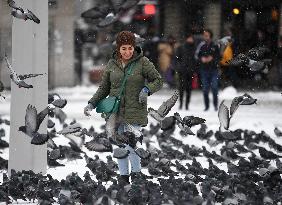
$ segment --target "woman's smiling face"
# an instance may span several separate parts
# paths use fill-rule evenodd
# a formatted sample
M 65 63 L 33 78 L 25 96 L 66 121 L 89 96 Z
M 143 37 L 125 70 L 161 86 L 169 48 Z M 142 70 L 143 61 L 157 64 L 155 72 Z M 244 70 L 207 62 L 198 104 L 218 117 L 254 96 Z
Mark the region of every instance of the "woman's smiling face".
M 128 61 L 128 60 L 132 58 L 134 51 L 134 47 L 131 45 L 122 45 L 119 50 L 120 54 L 121 54 L 122 60 Z

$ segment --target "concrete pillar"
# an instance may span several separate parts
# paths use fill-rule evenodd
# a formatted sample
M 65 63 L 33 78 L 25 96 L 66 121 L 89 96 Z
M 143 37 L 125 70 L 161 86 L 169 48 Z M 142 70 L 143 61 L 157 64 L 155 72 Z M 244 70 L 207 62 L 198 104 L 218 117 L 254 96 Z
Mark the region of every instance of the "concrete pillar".
M 216 1 L 218 2 L 210 2 L 206 4 L 204 11 L 204 28 L 208 28 L 212 30 L 213 34 L 214 34 L 213 39 L 217 39 L 220 38 L 221 24 L 221 5 L 220 1 Z
M 183 27 L 185 26 L 182 21 L 183 19 L 182 13 L 181 2 L 177 0 L 168 0 L 164 1 L 164 36 L 169 36 L 167 35 L 171 34 L 178 39 L 183 35 L 184 28 Z
M 32 84 L 34 88 L 31 89 L 19 88 L 13 83 L 11 83 L 11 102 L 10 121 L 11 119 L 10 132 L 9 163 L 8 166 L 9 174 L 12 168 L 18 171 L 25 170 L 32 170 L 37 173 L 41 172 L 44 174 L 47 168 L 47 150 L 46 145 L 31 145 L 31 138 L 18 130 L 19 127 L 25 124 L 25 118 L 26 108 L 29 103 L 36 107 L 38 112 L 47 107 L 48 81 L 48 76 L 46 75 L 25 80 Z M 24 1 L 16 1 L 17 4 L 22 7 L 27 8 L 37 15 L 41 21 L 39 25 L 31 21 L 26 21 L 13 18 L 12 29 L 12 56 L 8 56 L 15 71 L 20 74 L 31 73 L 48 73 L 48 0 L 26 0 Z M 38 132 L 47 134 L 47 118 L 45 118 L 40 127 Z
M 50 44 L 52 44 L 52 55 L 50 55 L 49 65 L 51 65 L 49 72 L 51 78 L 49 82 L 53 84 L 49 87 L 68 86 L 75 86 L 74 65 L 74 26 L 75 12 L 74 10 L 75 4 L 74 0 L 57 0 L 57 7 L 53 8 L 50 17 L 50 24 L 54 26 L 50 31 Z

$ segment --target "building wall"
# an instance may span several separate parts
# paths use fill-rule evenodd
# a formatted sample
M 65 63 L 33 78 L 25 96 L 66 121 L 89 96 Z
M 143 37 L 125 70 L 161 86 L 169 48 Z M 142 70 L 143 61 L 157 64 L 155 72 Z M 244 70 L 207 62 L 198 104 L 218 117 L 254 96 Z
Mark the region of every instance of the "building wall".
M 58 0 L 56 8 L 50 9 L 49 20 L 49 25 L 52 26 L 49 30 L 49 42 L 50 46 L 49 57 L 49 78 L 50 87 L 67 86 L 75 86 L 74 65 L 74 41 L 73 37 L 74 29 L 74 21 L 75 17 L 74 12 L 74 8 L 75 4 L 74 0 Z
M 163 11 L 164 13 L 163 15 L 164 19 L 162 19 L 164 28 L 164 36 L 167 36 L 171 34 L 178 39 L 182 36 L 183 30 L 184 25 L 182 21 L 183 21 L 182 9 L 180 0 L 164 0 L 166 1 L 162 1 L 164 7 Z
M 220 37 L 221 27 L 221 3 L 219 2 L 211 2 L 207 4 L 206 5 L 204 11 L 204 27 L 207 28 L 211 29 L 214 35 L 213 37 L 214 39 L 218 39 Z
M 5 57 L 4 56 L 6 52 L 7 56 L 11 58 L 12 35 L 12 17 L 10 14 L 11 10 L 6 2 L 7 1 L 1 1 L 0 4 L 0 11 L 1 15 L 0 22 L 0 79 L 4 84 L 4 86 L 9 88 L 10 86 L 10 82 L 9 71 L 6 65 L 6 63 L 3 57 Z

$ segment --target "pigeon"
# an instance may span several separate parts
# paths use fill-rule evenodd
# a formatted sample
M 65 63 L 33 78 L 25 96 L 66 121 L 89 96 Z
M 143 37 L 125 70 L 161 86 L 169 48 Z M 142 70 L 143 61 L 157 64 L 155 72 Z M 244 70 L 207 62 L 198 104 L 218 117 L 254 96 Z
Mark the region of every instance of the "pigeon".
M 4 91 L 4 85 L 0 80 L 0 92 L 0 96 L 5 99 L 5 98 L 1 93 L 2 92 Z
M 13 9 L 11 13 L 11 15 L 15 17 L 16 18 L 25 20 L 25 21 L 29 19 L 30 20 L 34 21 L 35 23 L 39 24 L 40 22 L 39 18 L 32 12 L 29 10 L 27 9 L 25 12 L 23 8 L 17 6 L 13 0 L 7 0 L 8 5 Z
M 243 96 L 243 99 L 241 103 L 239 104 L 242 105 L 251 105 L 256 104 L 257 100 L 258 99 L 255 99 L 248 94 L 246 92 Z
M 92 151 L 101 152 L 112 152 L 113 150 L 111 142 L 110 143 L 109 139 L 103 138 L 96 138 L 86 143 L 85 146 L 88 150 Z
M 278 155 L 270 151 L 269 151 L 263 147 L 259 147 L 259 152 L 261 157 L 265 159 L 271 159 L 282 158 L 282 156 L 280 155 Z
M 98 19 L 99 21 L 97 25 L 98 28 L 103 28 L 108 26 L 118 21 L 122 16 L 139 3 L 140 0 L 127 0 L 120 4 L 119 1 L 108 0 L 108 4 L 104 4 L 90 9 L 82 13 L 81 16 L 82 18 L 91 19 Z
M 274 132 L 277 137 L 282 137 L 282 133 L 281 130 L 280 130 L 276 127 L 275 126 Z
M 61 131 L 57 132 L 57 134 L 64 134 L 62 135 L 77 133 L 77 132 L 86 133 L 87 131 L 87 129 L 85 128 L 82 129 L 81 125 L 79 123 L 75 123 L 73 124 L 72 124 L 62 129 Z
M 129 153 L 130 153 L 130 151 L 123 148 L 117 148 L 113 150 L 113 157 L 119 159 L 123 159 L 127 157 L 128 157 Z
M 152 108 L 148 108 L 149 115 L 153 118 L 159 122 L 161 122 L 166 116 L 175 104 L 177 100 L 179 95 L 179 91 L 175 91 L 173 95 L 169 99 L 162 103 L 162 105 L 157 109 L 159 110 L 155 110 Z
M 227 63 L 232 66 L 245 66 L 249 67 L 251 72 L 259 72 L 263 71 L 266 66 L 273 60 L 269 59 L 263 59 L 264 55 L 271 50 L 267 49 L 269 48 L 261 47 L 256 47 L 258 48 L 253 48 L 249 50 L 246 54 L 242 53 L 239 54 L 229 61 Z
M 67 103 L 67 100 L 65 99 L 63 99 L 56 93 L 52 94 L 48 94 L 48 104 L 51 104 L 55 106 L 56 107 L 60 108 L 64 108 Z M 57 96 L 58 98 L 59 99 L 55 99 L 54 96 Z
M 150 152 L 146 151 L 142 148 L 137 148 L 135 151 L 136 154 L 142 159 L 146 159 L 150 158 L 151 155 Z
M 41 74 L 32 74 L 18 75 L 12 67 L 8 60 L 7 56 L 5 54 L 5 58 L 7 65 L 8 69 L 9 67 L 10 73 L 10 77 L 13 82 L 17 85 L 20 89 L 21 87 L 29 89 L 29 88 L 33 88 L 33 86 L 28 84 L 24 81 L 25 79 L 35 77 L 46 74 L 47 73 Z
M 35 107 L 30 104 L 29 104 L 26 109 L 25 120 L 25 126 L 21 126 L 20 125 L 19 130 L 27 135 L 32 138 L 31 140 L 31 144 L 37 145 L 41 145 L 48 141 L 48 135 L 46 134 L 42 134 L 38 133 L 38 130 L 42 122 L 48 113 L 48 109 L 50 109 L 47 107 L 39 113 L 37 115 L 37 111 Z
M 202 118 L 198 117 L 190 116 L 185 116 L 182 121 L 183 121 L 184 124 L 191 128 L 193 126 L 205 123 L 206 120 Z

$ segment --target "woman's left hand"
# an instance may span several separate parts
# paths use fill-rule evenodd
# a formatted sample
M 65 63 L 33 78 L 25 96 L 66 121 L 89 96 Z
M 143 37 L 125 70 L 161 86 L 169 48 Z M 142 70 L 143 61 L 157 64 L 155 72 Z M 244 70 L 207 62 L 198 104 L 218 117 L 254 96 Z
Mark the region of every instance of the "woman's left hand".
M 149 89 L 146 87 L 145 87 L 140 91 L 139 96 L 139 103 L 143 103 L 146 104 L 147 102 L 147 98 L 149 93 Z

